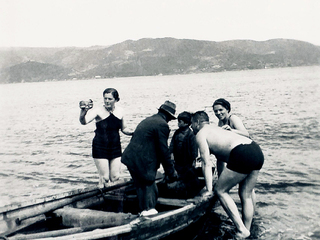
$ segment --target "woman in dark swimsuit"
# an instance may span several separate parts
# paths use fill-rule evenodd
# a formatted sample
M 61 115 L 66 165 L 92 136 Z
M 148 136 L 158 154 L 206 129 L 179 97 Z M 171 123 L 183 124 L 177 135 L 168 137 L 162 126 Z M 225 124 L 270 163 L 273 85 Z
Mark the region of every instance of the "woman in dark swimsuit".
M 82 108 L 80 103 L 81 110 L 80 115 L 80 122 L 84 125 L 89 123 L 95 119 L 96 125 L 95 136 L 92 143 L 92 153 L 99 175 L 99 187 L 102 188 L 109 181 L 115 181 L 119 179 L 121 163 L 120 159 L 122 154 L 119 131 L 120 130 L 127 135 L 131 135 L 134 133 L 127 131 L 122 108 L 118 107 L 116 108 L 115 104 L 120 100 L 117 90 L 112 88 L 108 88 L 103 92 L 104 102 L 104 106 L 91 109 L 87 107 Z
M 239 117 L 235 115 L 230 115 L 231 107 L 230 103 L 226 100 L 222 98 L 218 98 L 213 104 L 213 110 L 216 116 L 219 120 L 218 125 L 224 129 L 235 132 L 236 133 L 244 136 L 249 137 L 249 134 L 243 123 Z M 217 167 L 218 175 L 219 177 L 226 165 L 227 159 L 217 159 Z
M 231 104 L 226 100 L 222 98 L 218 98 L 213 104 L 213 110 L 217 118 L 219 119 L 218 126 L 230 131 L 232 131 L 240 135 L 250 138 L 248 130 L 245 127 L 242 121 L 239 117 L 235 115 L 230 113 L 231 109 Z M 218 176 L 220 176 L 222 172 L 226 167 L 228 159 L 224 159 L 217 157 L 217 168 Z M 254 208 L 256 203 L 256 197 L 255 192 L 253 189 L 252 195 L 252 199 Z

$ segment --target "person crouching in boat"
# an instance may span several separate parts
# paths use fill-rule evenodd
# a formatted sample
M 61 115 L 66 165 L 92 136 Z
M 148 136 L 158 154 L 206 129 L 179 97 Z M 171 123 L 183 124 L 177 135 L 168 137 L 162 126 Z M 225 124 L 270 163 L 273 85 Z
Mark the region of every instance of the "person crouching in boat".
M 168 122 L 177 118 L 174 116 L 176 105 L 169 101 L 167 101 L 158 108 L 158 113 L 146 118 L 138 124 L 128 145 L 124 151 L 121 159 L 122 163 L 126 165 L 134 182 L 138 198 L 140 216 L 146 216 L 155 214 L 158 212 L 155 208 L 158 196 L 158 189 L 155 181 L 157 172 L 161 163 L 169 182 L 173 182 L 178 178 L 177 173 L 174 167 L 174 163 L 171 157 L 168 145 L 168 139 L 170 131 Z
M 177 119 L 178 121 L 178 129 L 174 133 L 171 140 L 169 149 L 170 149 L 171 156 L 175 164 L 175 168 L 178 173 L 179 177 L 178 181 L 171 184 L 167 184 L 165 183 L 161 185 L 159 184 L 162 188 L 159 187 L 160 194 L 168 197 L 172 197 L 185 199 L 194 197 L 205 186 L 199 182 L 195 166 L 198 155 L 198 146 L 196 142 L 195 135 L 190 127 L 191 123 L 191 113 L 184 111 L 179 114 Z
M 204 173 L 207 190 L 207 194 L 212 194 L 213 188 L 211 164 L 209 157 L 211 153 L 217 156 L 228 158 L 226 169 L 223 170 L 216 183 L 214 190 L 220 201 L 222 206 L 237 228 L 237 232 L 236 236 L 239 238 L 245 238 L 250 236 L 250 230 L 254 212 L 254 204 L 252 198 L 252 193 L 258 177 L 259 172 L 263 165 L 264 161 L 264 156 L 258 144 L 248 138 L 214 125 L 209 125 L 209 116 L 203 111 L 197 111 L 192 118 L 192 129 L 195 132 L 201 158 L 204 165 Z M 239 183 L 239 189 L 238 193 L 241 200 L 242 208 L 242 219 L 233 198 L 229 195 L 229 191 Z
M 131 136 L 133 133 L 127 130 L 122 107 L 116 107 L 116 103 L 120 100 L 118 91 L 113 88 L 106 88 L 103 93 L 104 105 L 100 107 L 92 108 L 92 101 L 88 103 L 82 101 L 79 103 L 81 110 L 79 119 L 81 124 L 85 125 L 95 120 L 96 125 L 95 136 L 92 142 L 92 155 L 99 174 L 99 182 L 98 187 L 102 188 L 110 181 L 114 182 L 119 179 L 121 166 L 121 161 L 120 161 L 122 153 L 121 148 L 119 130 L 126 135 Z

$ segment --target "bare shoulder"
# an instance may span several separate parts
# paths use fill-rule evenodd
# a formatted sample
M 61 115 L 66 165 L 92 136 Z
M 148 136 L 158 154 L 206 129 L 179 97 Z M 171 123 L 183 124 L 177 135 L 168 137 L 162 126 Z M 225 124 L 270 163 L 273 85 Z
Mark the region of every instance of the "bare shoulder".
M 236 126 L 240 124 L 242 125 L 243 123 L 241 119 L 241 118 L 236 115 L 231 115 L 229 119 L 230 119 L 230 121 L 231 125 Z
M 231 120 L 229 121 L 239 121 L 240 120 L 241 121 L 240 117 L 239 117 L 236 115 L 232 114 L 229 119 Z
M 96 115 L 101 117 L 101 116 L 105 115 L 106 110 L 104 106 L 98 106 L 92 109 L 93 111 Z
M 118 105 L 113 112 L 113 113 L 117 118 L 122 119 L 124 115 L 124 109 L 122 107 L 118 107 Z
M 217 130 L 218 129 L 220 129 L 216 126 L 212 125 L 205 125 L 205 126 L 201 128 L 201 130 L 197 133 L 196 138 L 200 140 L 201 139 L 206 139 L 208 135 L 211 135 L 211 133 Z
M 86 123 L 86 124 L 89 123 L 95 119 L 97 119 L 98 115 L 99 117 L 99 111 L 100 113 L 99 107 L 94 107 L 91 109 L 87 111 L 89 112 L 87 112 L 85 117 Z
M 96 120 L 99 121 L 104 119 L 109 116 L 110 113 L 106 110 L 104 106 L 99 106 L 93 109 Z
M 207 146 L 207 134 L 205 130 L 203 129 L 201 129 L 196 135 L 195 137 L 196 139 L 197 144 L 200 150 L 201 149 L 206 148 Z

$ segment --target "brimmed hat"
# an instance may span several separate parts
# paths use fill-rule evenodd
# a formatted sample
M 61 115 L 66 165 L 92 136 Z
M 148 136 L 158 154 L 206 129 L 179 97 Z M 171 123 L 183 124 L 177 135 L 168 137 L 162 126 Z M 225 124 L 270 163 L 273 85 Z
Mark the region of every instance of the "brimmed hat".
M 176 111 L 176 105 L 173 103 L 167 100 L 168 101 L 163 102 L 165 103 L 161 105 L 159 109 L 159 110 L 161 109 L 165 111 L 174 119 L 176 119 L 175 113 Z

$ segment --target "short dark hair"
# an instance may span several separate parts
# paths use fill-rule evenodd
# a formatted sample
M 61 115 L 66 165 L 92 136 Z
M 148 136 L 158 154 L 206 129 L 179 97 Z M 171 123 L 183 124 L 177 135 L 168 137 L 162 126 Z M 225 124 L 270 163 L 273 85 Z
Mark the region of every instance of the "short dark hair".
M 116 101 L 119 101 L 120 99 L 119 94 L 117 90 L 113 88 L 108 88 L 104 90 L 103 95 L 103 96 L 107 93 L 111 93 L 113 97 L 114 97 Z
M 190 113 L 186 111 L 183 112 L 178 115 L 178 120 L 181 120 L 185 123 L 189 125 L 191 124 L 191 120 L 192 116 L 191 113 Z
M 192 121 L 207 122 L 209 122 L 209 118 L 208 114 L 204 111 L 198 111 L 193 114 L 192 115 Z
M 220 98 L 216 100 L 215 101 L 212 106 L 213 107 L 216 105 L 220 105 L 224 107 L 229 113 L 231 110 L 231 105 L 228 101 L 223 98 Z

